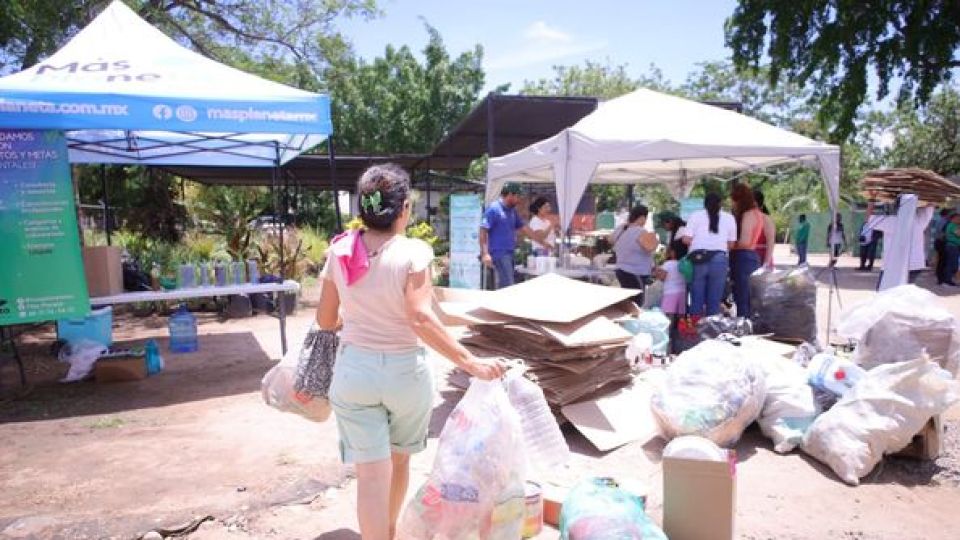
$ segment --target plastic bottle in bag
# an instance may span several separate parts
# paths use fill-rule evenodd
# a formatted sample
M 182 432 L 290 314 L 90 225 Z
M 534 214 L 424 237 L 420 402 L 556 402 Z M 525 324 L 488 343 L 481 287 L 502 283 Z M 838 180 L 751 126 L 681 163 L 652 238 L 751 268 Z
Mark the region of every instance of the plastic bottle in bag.
M 531 467 L 544 472 L 552 471 L 557 467 L 564 466 L 569 458 L 569 449 L 540 387 L 535 383 L 524 377 L 519 369 L 509 372 L 507 379 L 507 391 L 510 402 L 519 414 L 528 457 Z
M 854 386 L 866 373 L 864 369 L 850 361 L 838 358 L 828 354 L 817 354 L 811 360 L 808 369 L 809 384 L 817 388 L 827 390 L 841 397 Z

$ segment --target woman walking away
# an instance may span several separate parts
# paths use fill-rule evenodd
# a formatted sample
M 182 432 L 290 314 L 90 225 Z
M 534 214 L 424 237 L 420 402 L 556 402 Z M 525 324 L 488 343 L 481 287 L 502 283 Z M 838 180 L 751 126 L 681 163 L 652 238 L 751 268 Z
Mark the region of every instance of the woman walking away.
M 316 319 L 320 328 L 333 330 L 342 316 L 341 343 L 328 396 L 337 420 L 342 461 L 355 464 L 358 483 L 357 514 L 363 540 L 386 540 L 394 537 L 397 520 L 409 481 L 409 455 L 424 450 L 434 395 L 433 380 L 420 340 L 478 379 L 498 379 L 505 369 L 501 364 L 478 360 L 452 337 L 439 322 L 431 308 L 432 291 L 430 265 L 434 254 L 425 242 L 405 237 L 404 232 L 411 216 L 410 181 L 407 173 L 394 164 L 369 167 L 358 182 L 360 216 L 366 228 L 341 235 L 333 240 L 321 276 L 324 285 Z
M 614 231 L 610 238 L 616 257 L 616 267 L 615 274 L 622 288 L 637 289 L 641 292 L 634 297 L 634 302 L 639 306 L 643 306 L 644 290 L 647 282 L 650 278 L 654 263 L 653 255 L 659 244 L 656 234 L 645 229 L 648 213 L 648 208 L 642 204 L 634 207 L 630 212 L 627 223 Z
M 734 299 L 737 309 L 735 314 L 739 317 L 750 317 L 750 296 L 749 281 L 750 275 L 760 267 L 762 261 L 756 250 L 760 238 L 764 229 L 764 216 L 757 206 L 755 198 L 749 186 L 741 183 L 734 186 L 731 193 L 732 207 L 736 221 L 738 234 L 738 239 L 731 253 L 731 273 Z
M 736 243 L 736 224 L 732 215 L 721 210 L 721 197 L 715 193 L 708 193 L 704 202 L 705 209 L 698 211 L 691 216 L 684 231 L 683 241 L 690 249 L 688 256 L 693 263 L 694 277 L 691 289 L 691 303 L 689 313 L 696 319 L 704 315 L 710 316 L 720 312 L 720 303 L 725 289 L 729 265 L 728 252 Z

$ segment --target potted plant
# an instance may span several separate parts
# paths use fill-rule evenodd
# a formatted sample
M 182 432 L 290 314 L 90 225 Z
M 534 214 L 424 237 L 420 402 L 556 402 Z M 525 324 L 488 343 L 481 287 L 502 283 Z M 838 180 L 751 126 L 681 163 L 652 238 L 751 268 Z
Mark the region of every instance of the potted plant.
M 279 232 L 269 231 L 263 233 L 256 246 L 258 265 L 264 279 L 270 276 L 282 280 L 290 279 L 298 282 L 302 280 L 308 269 L 310 262 L 307 257 L 307 250 L 296 229 L 291 227 L 284 230 L 282 244 Z M 282 295 L 286 312 L 291 314 L 295 311 L 298 297 L 297 293 L 287 293 Z M 283 249 L 283 260 L 281 265 L 281 245 Z

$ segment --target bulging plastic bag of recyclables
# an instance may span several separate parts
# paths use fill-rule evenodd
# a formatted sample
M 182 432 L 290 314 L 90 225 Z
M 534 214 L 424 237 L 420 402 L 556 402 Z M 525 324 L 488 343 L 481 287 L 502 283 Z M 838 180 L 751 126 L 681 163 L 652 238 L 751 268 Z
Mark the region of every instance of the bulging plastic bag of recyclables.
M 652 395 L 651 406 L 660 426 L 662 434 L 667 440 L 683 435 L 697 435 L 711 440 L 720 446 L 731 446 L 738 441 L 746 427 L 757 419 L 765 400 L 766 388 L 762 371 L 754 361 L 744 358 L 739 348 L 726 342 L 708 340 L 681 354 L 675 362 L 668 367 L 663 381 Z
M 428 480 L 417 492 L 405 509 L 398 530 L 399 538 L 413 540 L 472 540 L 476 539 L 515 540 L 521 537 L 524 509 L 525 455 L 520 419 L 509 400 L 501 381 L 481 381 L 474 378 L 466 393 L 447 420 L 440 435 L 436 458 Z

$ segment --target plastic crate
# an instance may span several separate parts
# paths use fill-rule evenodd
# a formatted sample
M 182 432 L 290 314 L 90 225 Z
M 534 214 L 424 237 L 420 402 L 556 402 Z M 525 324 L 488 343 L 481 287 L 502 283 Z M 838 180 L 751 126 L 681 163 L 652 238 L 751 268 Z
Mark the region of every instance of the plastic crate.
M 57 321 L 57 330 L 58 338 L 72 344 L 80 340 L 85 339 L 100 343 L 108 347 L 112 345 L 112 307 L 108 306 L 100 309 L 93 310 L 86 317 L 78 319 L 64 319 Z

